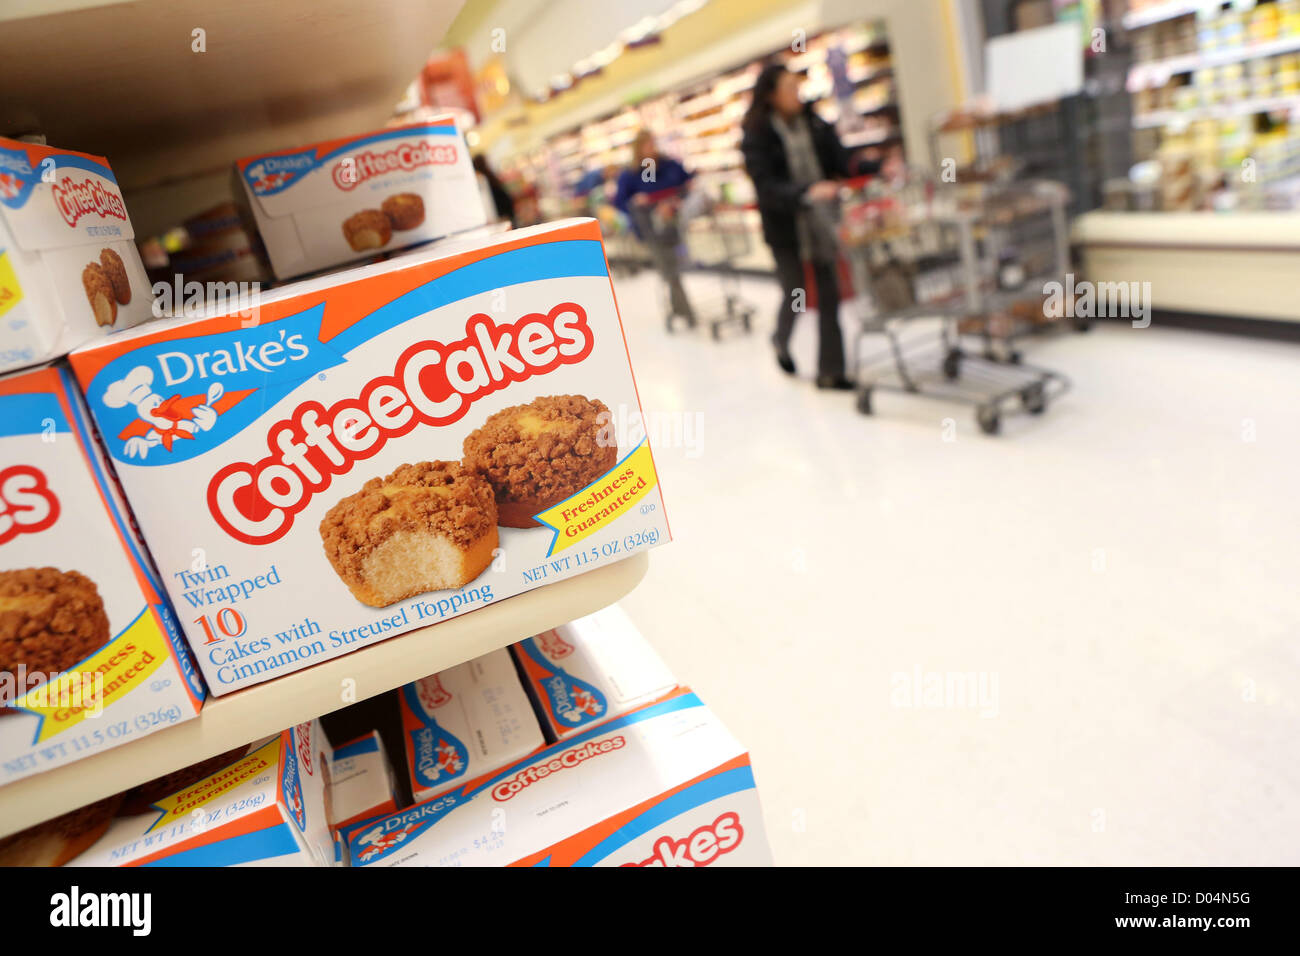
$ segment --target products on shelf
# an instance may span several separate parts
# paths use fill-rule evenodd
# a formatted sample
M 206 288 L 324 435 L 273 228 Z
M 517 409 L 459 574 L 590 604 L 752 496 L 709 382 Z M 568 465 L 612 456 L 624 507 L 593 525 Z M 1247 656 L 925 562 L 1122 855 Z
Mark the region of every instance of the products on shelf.
M 393 812 L 396 808 L 395 790 L 391 767 L 381 737 L 376 730 L 334 748 L 330 765 L 329 816 L 332 827 L 336 830 L 368 818 Z
M 152 569 L 141 547 L 93 433 L 77 386 L 68 372 L 47 366 L 0 379 L 0 785 L 79 759 L 194 717 L 202 706 L 205 690 Z
M 152 316 L 150 285 L 133 240 L 134 234 L 124 200 L 105 157 L 0 138 L 0 373 L 57 358 L 82 343 L 139 324 Z
M 255 233 L 246 227 L 235 202 L 224 202 L 184 220 L 175 232 L 182 244 L 172 252 L 165 251 L 161 242 L 155 240 L 155 251 L 161 262 L 149 263 L 151 278 L 164 285 L 155 301 L 155 309 L 164 316 L 192 314 L 202 306 L 202 298 L 191 283 L 229 282 L 263 283 L 271 279 Z
M 248 748 L 247 753 L 162 797 L 141 812 L 118 817 L 95 844 L 68 864 L 74 866 L 303 866 L 328 866 L 335 858 L 327 811 L 331 750 L 318 720 L 295 726 Z
M 601 722 L 620 716 L 670 692 L 676 685 L 675 678 L 622 609 L 615 604 L 593 614 L 529 638 L 510 647 L 527 682 L 528 691 L 552 739 L 564 739 Z
M 239 159 L 236 170 L 277 278 L 290 278 L 484 225 L 487 219 L 468 151 L 453 117 L 447 116 L 422 124 L 364 133 L 351 137 Z
M 694 693 L 684 688 L 669 697 L 550 746 L 498 772 L 467 792 L 457 789 L 348 833 L 352 865 L 410 866 L 597 865 L 654 866 L 767 865 L 771 862 L 748 754 Z
M 237 314 L 159 324 L 74 353 L 71 359 L 119 476 L 212 692 L 219 696 L 623 558 L 668 539 L 662 501 L 647 441 L 616 426 L 640 410 L 596 222 L 582 219 L 432 247 L 428 251 L 282 288 L 263 298 L 256 324 Z M 504 407 L 533 406 L 493 439 L 513 452 L 498 461 L 470 435 Z M 533 515 L 539 528 L 498 527 L 500 506 L 526 502 L 549 506 Z M 593 461 L 616 463 L 599 475 L 586 465 Z
M 398 699 L 409 781 L 414 800 L 421 803 L 453 788 L 469 787 L 482 777 L 543 747 L 543 736 L 507 650 L 501 649 L 401 687 Z
M 342 862 L 343 845 L 339 834 L 346 827 L 396 812 L 397 806 L 393 774 L 381 736 L 376 730 L 334 747 L 327 777 L 326 813 L 334 840 L 334 859 L 337 864 Z

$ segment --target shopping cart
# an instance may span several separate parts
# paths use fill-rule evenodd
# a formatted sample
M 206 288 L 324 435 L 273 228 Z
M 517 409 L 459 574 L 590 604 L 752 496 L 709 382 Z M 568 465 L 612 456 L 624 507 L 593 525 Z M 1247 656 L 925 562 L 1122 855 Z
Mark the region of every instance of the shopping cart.
M 751 332 L 751 320 L 756 308 L 742 297 L 737 263 L 753 252 L 753 233 L 746 219 L 744 208 L 709 201 L 702 204 L 686 222 L 685 235 L 688 257 L 695 268 L 709 271 L 718 281 L 717 295 L 699 301 L 714 340 L 720 339 L 724 329 L 734 325 L 746 333 Z
M 651 202 L 630 206 L 632 217 L 664 284 L 666 295 L 666 326 L 670 332 L 675 331 L 675 320 L 681 318 L 692 328 L 699 324 L 707 325 L 714 340 L 720 339 L 725 329 L 735 324 L 748 333 L 755 309 L 740 296 L 736 261 L 750 251 L 752 240 L 738 210 L 718 205 L 703 194 L 683 192 L 679 187 L 647 194 Z M 688 298 L 683 280 L 682 246 L 687 247 L 690 266 L 713 273 L 719 283 L 718 295 Z
M 1068 259 L 1064 230 L 1064 190 L 1056 184 L 1034 182 L 994 188 L 941 183 L 909 171 L 900 182 L 858 181 L 846 185 L 838 203 L 817 206 L 818 214 L 835 218 L 860 311 L 860 327 L 853 345 L 858 410 L 872 415 L 874 392 L 888 390 L 973 404 L 980 429 L 988 435 L 999 432 L 1003 414 L 1014 408 L 1038 415 L 1069 388 L 1069 381 L 1058 372 L 1024 363 L 1018 351 L 1000 349 L 998 334 L 1015 327 L 1010 318 L 1038 298 L 1048 277 L 1064 273 Z M 1006 267 L 1007 229 L 1039 215 L 1049 216 L 1054 249 L 1045 272 L 1030 278 Z M 938 327 L 918 334 L 904 334 L 908 326 L 927 319 Z M 883 335 L 887 348 L 867 355 L 865 346 Z M 963 335 L 978 335 L 979 349 L 964 347 Z

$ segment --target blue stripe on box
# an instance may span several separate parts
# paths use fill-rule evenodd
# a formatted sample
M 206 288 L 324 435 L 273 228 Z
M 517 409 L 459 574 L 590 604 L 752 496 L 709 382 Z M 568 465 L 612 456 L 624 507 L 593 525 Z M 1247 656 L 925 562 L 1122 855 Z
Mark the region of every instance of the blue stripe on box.
M 300 848 L 288 824 L 282 823 L 275 826 L 177 853 L 143 865 L 153 867 L 226 867 L 300 852 Z
M 34 392 L 0 396 L 0 437 L 43 433 L 47 427 L 44 423 L 49 420 L 54 432 L 70 432 L 69 423 L 55 395 L 48 392 Z
M 334 750 L 334 761 L 351 758 L 364 754 L 377 752 L 379 748 L 378 740 L 372 735 L 368 735 Z

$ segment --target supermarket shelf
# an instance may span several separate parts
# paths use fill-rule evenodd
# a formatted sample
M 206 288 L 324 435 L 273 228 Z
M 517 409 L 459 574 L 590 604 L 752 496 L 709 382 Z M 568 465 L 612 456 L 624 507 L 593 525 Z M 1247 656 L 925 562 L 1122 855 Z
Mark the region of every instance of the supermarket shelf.
M 44 132 L 52 144 L 107 155 L 124 189 L 131 190 L 217 170 L 239 156 L 326 139 L 381 125 L 462 7 L 464 0 L 284 0 L 271 4 L 255 0 L 140 0 L 131 3 L 100 0 L 21 1 L 13 5 L 0 2 L 0 59 L 6 74 L 0 89 L 0 133 Z M 194 52 L 192 30 L 203 28 L 206 51 Z
M 1208 119 L 1218 119 L 1281 110 L 1300 110 L 1300 95 L 1277 98 L 1244 100 L 1213 106 L 1202 107 L 1188 110 L 1163 110 L 1134 115 L 1132 121 L 1134 128 L 1144 128 L 1164 126 L 1178 122 L 1191 122 Z
M 1196 13 L 1198 9 L 1206 5 L 1206 0 L 1170 0 L 1162 4 L 1150 6 L 1138 11 L 1125 14 L 1122 19 L 1123 26 L 1129 30 Z
M 351 701 L 365 699 L 605 607 L 627 594 L 642 580 L 649 566 L 648 554 L 642 553 L 616 563 L 526 593 L 432 626 L 391 638 L 367 648 L 208 702 L 198 717 L 118 748 L 0 787 L 0 837 L 140 783 L 338 709 Z M 344 701 L 341 689 L 352 686 L 355 696 Z
M 1191 73 L 1204 68 L 1209 68 L 1300 51 L 1300 34 L 1276 40 L 1212 52 L 1201 52 L 1159 59 L 1136 64 L 1129 69 L 1128 86 L 1130 91 L 1154 85 L 1162 85 L 1172 75 Z

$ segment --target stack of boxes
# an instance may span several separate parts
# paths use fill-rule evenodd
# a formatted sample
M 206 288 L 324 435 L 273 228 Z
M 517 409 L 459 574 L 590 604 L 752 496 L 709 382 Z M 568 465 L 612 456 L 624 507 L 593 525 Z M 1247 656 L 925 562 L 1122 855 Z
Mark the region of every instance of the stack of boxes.
M 196 716 L 207 694 L 223 695 L 664 543 L 669 537 L 650 448 L 615 428 L 638 403 L 597 225 L 577 220 L 503 234 L 486 226 L 463 141 L 453 123 L 441 120 L 239 160 L 238 186 L 279 279 L 319 273 L 258 298 L 194 310 L 159 309 L 137 253 L 123 198 L 103 157 L 0 140 L 0 371 L 35 366 L 0 379 L 0 635 L 0 784 L 70 762 Z M 546 778 L 548 766 L 569 767 L 571 745 L 619 756 L 563 778 L 572 783 L 613 762 L 626 785 L 616 803 L 643 801 L 689 778 L 661 772 L 659 757 L 673 752 L 670 713 L 688 710 L 702 726 L 713 721 L 689 693 L 666 705 L 675 682 L 616 609 L 410 684 L 397 695 L 409 784 L 417 809 L 489 801 L 502 773 Z M 345 854 L 373 863 L 374 821 L 391 821 L 400 803 L 377 732 L 332 749 L 315 721 L 164 779 L 144 801 L 105 801 L 102 835 L 79 863 L 130 865 L 331 863 Z M 569 796 L 574 811 L 506 844 L 520 856 L 624 807 Z M 744 757 L 719 727 L 680 765 L 695 772 Z M 437 828 L 439 841 L 487 802 Z M 385 261 L 349 271 L 320 272 L 380 255 Z M 632 718 L 659 700 L 664 719 Z M 601 727 L 624 720 L 617 744 Z M 212 219 L 228 232 L 231 206 Z

